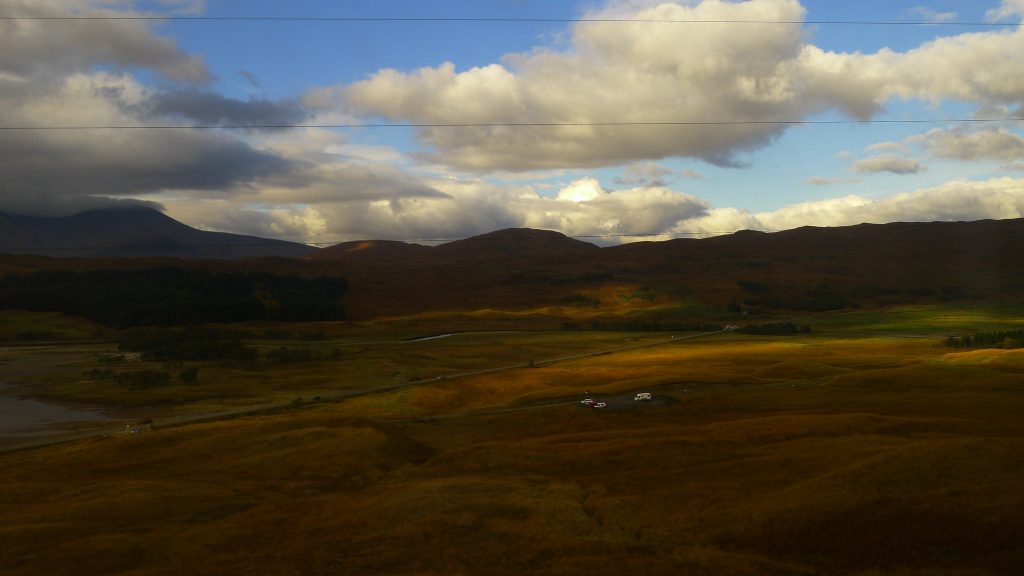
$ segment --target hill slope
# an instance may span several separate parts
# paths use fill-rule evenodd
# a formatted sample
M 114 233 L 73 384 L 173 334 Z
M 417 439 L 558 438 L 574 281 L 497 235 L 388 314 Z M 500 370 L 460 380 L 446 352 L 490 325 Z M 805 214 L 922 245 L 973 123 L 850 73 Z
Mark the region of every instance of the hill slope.
M 323 249 L 312 254 L 308 257 L 315 260 L 371 261 L 392 260 L 403 260 L 424 257 L 431 251 L 430 247 L 416 244 L 397 241 L 375 240 L 366 240 L 340 243 Z
M 568 255 L 579 255 L 598 251 L 598 247 L 592 244 L 568 237 L 556 231 L 519 228 L 501 230 L 439 245 L 433 249 L 437 255 L 451 259 L 539 259 Z
M 803 228 L 775 233 L 745 231 L 715 238 L 643 242 L 600 248 L 549 231 L 507 230 L 428 248 L 402 249 L 391 258 L 355 258 L 352 253 L 331 261 L 350 280 L 349 311 L 362 318 L 443 310 L 515 309 L 569 306 L 581 314 L 620 314 L 638 308 L 674 314 L 671 309 L 696 304 L 747 312 L 780 310 L 819 311 L 866 305 L 880 305 L 945 300 L 1024 298 L 1024 219 L 996 221 L 872 224 L 835 228 Z
M 242 235 L 202 231 L 183 224 L 156 210 L 140 207 L 88 211 L 70 216 L 54 218 L 6 214 L 0 214 L 0 251 L 16 254 L 33 254 L 60 257 L 97 257 L 104 256 L 127 257 L 231 258 L 270 256 L 301 257 L 316 250 L 302 244 Z
M 612 321 L 668 321 L 718 317 L 723 313 L 814 313 L 828 310 L 948 301 L 979 301 L 1024 300 L 1024 219 L 994 221 L 872 224 L 835 228 L 802 228 L 777 233 L 743 232 L 714 238 L 643 242 L 601 248 L 548 231 L 510 229 L 433 247 L 386 241 L 349 242 L 318 252 L 303 246 L 309 257 L 192 263 L 208 270 L 258 270 L 285 275 L 346 277 L 349 287 L 344 302 L 348 319 L 365 320 L 423 314 L 518 317 L 527 312 L 551 318 L 555 322 L 606 319 Z M 27 256 L 0 258 L 0 272 L 25 273 L 42 269 L 152 268 L 160 263 L 143 259 L 90 259 L 56 260 Z M 9 243 L 23 242 L 35 228 L 25 225 L 25 219 L 0 218 L 0 230 Z M 225 237 L 270 243 L 261 239 L 193 232 L 205 235 L 189 243 L 227 244 L 209 238 Z M 100 245 L 107 238 L 89 239 L 89 246 Z M 161 255 L 182 255 L 182 250 L 164 250 Z M 226 247 L 217 246 L 222 259 Z

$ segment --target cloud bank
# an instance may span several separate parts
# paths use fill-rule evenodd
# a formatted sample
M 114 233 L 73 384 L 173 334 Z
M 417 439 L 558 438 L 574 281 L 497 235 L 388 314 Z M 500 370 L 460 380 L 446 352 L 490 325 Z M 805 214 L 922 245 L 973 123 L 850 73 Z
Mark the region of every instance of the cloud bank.
M 588 16 L 627 16 L 639 22 L 585 22 L 575 25 L 567 51 L 544 49 L 506 56 L 503 62 L 459 71 L 453 62 L 406 72 L 388 68 L 338 90 L 349 109 L 359 114 L 425 124 L 669 122 L 758 122 L 726 126 L 586 126 L 423 128 L 418 135 L 431 160 L 470 170 L 525 170 L 572 167 L 585 168 L 672 157 L 694 157 L 722 167 L 742 164 L 744 154 L 768 145 L 788 127 L 770 122 L 802 120 L 832 110 L 857 119 L 871 119 L 894 97 L 935 102 L 952 99 L 987 107 L 1024 106 L 1024 29 L 973 33 L 940 38 L 905 53 L 884 49 L 872 54 L 829 52 L 810 44 L 801 25 L 750 25 L 737 35 L 736 25 L 680 27 L 679 23 L 653 23 L 649 20 L 803 20 L 805 10 L 797 0 L 753 0 L 731 3 L 707 0 L 703 2 L 665 3 L 629 11 L 614 7 Z M 1015 10 L 1019 3 L 1005 2 L 1002 10 Z
M 383 69 L 351 84 L 314 88 L 293 98 L 240 100 L 221 93 L 207 64 L 140 20 L 80 21 L 60 35 L 33 21 L 7 21 L 0 36 L 0 125 L 21 127 L 180 124 L 250 127 L 242 130 L 162 130 L 0 131 L 0 211 L 56 215 L 127 201 L 162 203 L 171 215 L 201 227 L 313 241 L 371 238 L 456 238 L 508 227 L 550 228 L 574 235 L 722 232 L 881 221 L 1020 217 L 1022 181 L 1010 178 L 962 181 L 884 198 L 854 196 L 790 205 L 768 213 L 716 206 L 692 192 L 710 189 L 721 170 L 677 169 L 661 159 L 694 158 L 724 169 L 744 165 L 789 128 L 779 123 L 829 113 L 870 120 L 896 99 L 964 103 L 986 113 L 1007 113 L 1024 105 L 1024 29 L 1015 27 L 941 37 L 908 51 L 833 52 L 818 47 L 802 25 L 690 26 L 648 20 L 803 20 L 805 11 L 799 0 L 614 2 L 586 17 L 634 18 L 636 22 L 580 22 L 570 29 L 565 48 L 540 47 L 466 70 L 449 61 L 415 70 Z M 936 129 L 908 140 L 872 145 L 846 176 L 794 178 L 813 185 L 851 184 L 879 173 L 913 175 L 927 168 L 911 154 L 922 150 L 929 159 L 998 163 L 1004 170 L 1024 170 L 1024 138 L 1010 128 Z M 426 128 L 418 132 L 419 150 L 409 152 L 325 130 L 258 130 L 257 126 L 372 118 L 439 124 L 563 123 L 567 126 Z M 135 14 L 143 4 L 128 0 L 11 0 L 0 7 L 6 15 Z M 182 13 L 201 13 L 204 3 L 192 0 L 158 0 L 164 8 Z M 1024 15 L 1022 0 L 1006 0 L 989 16 L 1004 19 Z M 536 170 L 550 170 L 564 181 L 530 184 Z M 252 71 L 233 70 L 252 87 L 261 83 Z M 622 126 L 594 125 L 609 122 L 695 124 Z M 606 166 L 623 167 L 618 174 L 583 171 Z M 952 16 L 918 11 L 919 16 L 942 22 Z M 740 121 L 732 125 L 700 125 L 709 121 Z

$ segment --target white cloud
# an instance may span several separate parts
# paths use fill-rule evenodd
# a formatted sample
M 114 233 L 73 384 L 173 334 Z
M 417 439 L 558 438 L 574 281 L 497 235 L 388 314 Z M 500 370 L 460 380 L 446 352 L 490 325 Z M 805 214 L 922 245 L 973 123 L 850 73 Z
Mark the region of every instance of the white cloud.
M 680 231 L 724 233 L 742 229 L 774 231 L 796 228 L 802 226 L 844 226 L 865 223 L 884 223 L 900 221 L 966 221 L 984 219 L 1024 218 L 1024 179 L 997 178 L 978 182 L 954 181 L 936 187 L 874 199 L 855 195 L 790 205 L 774 211 L 755 213 L 732 208 L 712 209 L 703 217 L 681 222 L 675 228 Z
M 953 129 L 949 130 L 936 128 L 918 136 L 912 137 L 909 141 L 921 143 L 930 154 L 940 158 L 969 161 L 1000 161 L 1009 163 L 1024 160 L 1024 138 L 1004 128 L 993 128 L 982 130 Z
M 948 221 L 1017 218 L 1024 216 L 1024 179 L 999 178 L 979 182 L 955 181 L 936 187 L 875 199 L 854 196 L 792 205 L 773 212 L 758 214 L 757 218 L 769 229 L 786 229 L 805 225 L 832 226 L 850 225 L 864 222 L 881 223 L 900 221 Z
M 675 170 L 656 162 L 647 161 L 629 164 L 624 168 L 621 176 L 614 181 L 618 184 L 642 187 L 663 187 L 669 185 L 678 178 L 702 180 L 706 178 L 698 172 L 691 169 Z
M 644 187 L 618 191 L 605 189 L 596 178 L 584 177 L 565 186 L 555 195 L 543 195 L 530 185 L 495 185 L 479 179 L 430 179 L 419 184 L 444 194 L 437 196 L 411 196 L 320 199 L 317 203 L 288 202 L 283 198 L 269 204 L 264 196 L 205 199 L 183 194 L 160 197 L 171 215 L 204 228 L 286 238 L 294 241 L 329 242 L 373 238 L 407 240 L 465 237 L 504 228 L 523 227 L 557 230 L 569 235 L 679 234 L 716 235 L 743 229 L 774 231 L 806 226 L 839 226 L 900 221 L 949 221 L 1024 217 L 1024 178 L 998 178 L 982 181 L 951 181 L 939 186 L 880 198 L 853 195 L 789 205 L 773 211 L 753 212 L 733 207 L 715 208 L 702 199 L 666 188 Z M 603 243 L 628 242 L 630 238 L 609 238 Z
M 1024 15 L 1024 0 L 1002 0 L 1000 6 L 986 12 L 986 18 L 991 21 L 997 22 L 1007 20 Z
M 1024 51 L 1024 27 L 1005 31 L 977 32 L 939 38 L 902 54 L 884 49 L 868 58 L 852 71 L 856 76 L 841 84 L 844 88 L 859 84 L 869 85 L 877 79 L 884 79 L 884 85 L 879 92 L 881 96 L 924 100 L 932 103 L 950 99 L 973 103 L 984 107 L 1024 104 L 1024 60 L 1016 56 Z M 845 55 L 847 61 L 857 61 L 856 55 Z
M 201 59 L 184 53 L 172 40 L 153 34 L 150 22 L 138 20 L 93 20 L 71 24 L 36 20 L 11 20 L 3 22 L 3 32 L 0 36 L 0 71 L 21 76 L 60 74 L 87 70 L 96 65 L 151 68 L 177 81 L 197 83 L 209 81 L 212 76 Z M 46 17 L 68 16 L 73 14 L 90 15 L 124 15 L 105 9 L 110 3 L 96 0 L 71 2 L 47 0 L 7 0 L 0 8 L 0 15 Z
M 894 152 L 904 154 L 908 154 L 912 153 L 911 148 L 902 142 L 887 141 L 870 145 L 865 149 L 869 152 Z
M 582 22 L 573 27 L 569 48 L 562 51 L 542 48 L 506 56 L 502 63 L 461 70 L 452 62 L 407 72 L 387 68 L 349 86 L 320 89 L 308 97 L 322 104 L 342 98 L 352 112 L 420 123 L 554 123 L 756 121 L 762 123 L 725 126 L 575 126 L 424 128 L 418 135 L 433 159 L 456 167 L 483 171 L 602 166 L 670 157 L 695 157 L 724 167 L 741 164 L 743 155 L 767 145 L 787 128 L 773 120 L 796 120 L 833 109 L 859 119 L 870 119 L 895 97 L 935 102 L 953 98 L 987 108 L 1024 104 L 1024 29 L 975 32 L 940 38 L 903 53 L 885 49 L 872 54 L 829 52 L 809 43 L 801 25 L 751 26 L 747 25 L 695 26 L 680 35 L 678 25 L 612 22 Z M 751 0 L 744 2 L 701 1 L 679 2 L 613 2 L 606 11 L 591 14 L 651 20 L 802 20 L 805 10 L 797 0 Z M 948 21 L 950 14 L 929 13 L 934 20 Z
M 758 26 L 738 35 L 729 26 L 699 26 L 679 35 L 679 26 L 586 22 L 574 27 L 570 49 L 562 53 L 543 49 L 507 56 L 505 62 L 459 71 L 453 62 L 413 71 L 383 70 L 342 90 L 349 105 L 361 113 L 425 123 L 468 123 L 544 122 L 565 123 L 790 119 L 825 109 L 828 105 L 804 99 L 790 68 L 800 56 L 803 33 L 799 25 Z M 438 160 L 462 168 L 523 170 L 611 165 L 636 159 L 656 159 L 671 156 L 693 156 L 722 166 L 739 163 L 738 154 L 762 147 L 784 131 L 780 125 L 756 124 L 724 127 L 591 126 L 446 128 L 421 130 L 420 137 Z M 693 6 L 669 3 L 646 7 L 632 14 L 639 19 L 745 19 L 800 20 L 805 12 L 797 0 L 756 0 L 742 3 L 704 2 Z M 325 103 L 324 90 L 309 98 Z
M 958 16 L 957 12 L 940 12 L 927 7 L 920 6 L 909 9 L 908 13 L 912 16 L 919 18 L 924 22 L 934 24 L 953 22 L 957 20 Z
M 53 126 L 143 126 L 191 119 L 212 124 L 227 122 L 238 124 L 287 123 L 304 114 L 297 101 L 235 100 L 195 86 L 211 76 L 200 59 L 181 50 L 173 41 L 154 32 L 146 21 L 110 19 L 60 24 L 36 20 L 10 20 L 0 26 L 0 126 L 38 128 Z M 115 199 L 146 197 L 153 202 L 177 190 L 196 196 L 221 197 L 250 194 L 254 186 L 268 186 L 270 194 L 288 186 L 308 195 L 327 171 L 316 168 L 320 159 L 307 150 L 288 149 L 288 138 L 299 136 L 316 143 L 316 137 L 309 132 L 278 136 L 251 132 L 140 130 L 7 130 L 0 132 L 0 211 L 53 215 L 67 214 L 112 203 Z M 125 0 L 12 0 L 0 6 L 0 13 L 21 16 L 122 15 L 137 14 L 138 3 Z M 344 176 L 351 176 L 353 195 L 366 194 L 371 187 L 379 194 L 435 194 L 418 183 L 414 186 L 384 171 L 354 168 Z M 201 10 L 202 3 L 189 0 L 162 0 L 167 10 Z M 131 73 L 136 67 L 164 76 L 157 88 L 147 85 Z M 322 157 L 338 160 L 320 150 Z M 53 33 L 56 26 L 67 33 Z
M 888 154 L 863 159 L 856 162 L 852 168 L 852 172 L 867 174 L 886 172 L 902 175 L 918 173 L 926 169 L 915 159 L 893 154 Z
M 601 186 L 598 180 L 594 178 L 583 178 L 572 183 L 558 192 L 557 199 L 561 201 L 577 203 L 592 201 L 608 193 Z
M 275 201 L 273 210 L 258 209 L 267 201 L 266 195 L 210 201 L 182 195 L 161 198 L 170 214 L 205 228 L 284 237 L 293 240 L 314 242 L 362 239 L 407 239 L 459 238 L 510 227 L 525 227 L 558 230 L 570 235 L 641 234 L 670 230 L 676 223 L 704 214 L 709 206 L 699 198 L 666 188 L 646 187 L 608 192 L 595 178 L 585 177 L 566 185 L 555 196 L 541 195 L 531 185 L 499 186 L 477 179 L 430 179 L 419 184 L 438 191 L 444 196 L 406 196 L 390 198 L 324 198 L 315 203 Z

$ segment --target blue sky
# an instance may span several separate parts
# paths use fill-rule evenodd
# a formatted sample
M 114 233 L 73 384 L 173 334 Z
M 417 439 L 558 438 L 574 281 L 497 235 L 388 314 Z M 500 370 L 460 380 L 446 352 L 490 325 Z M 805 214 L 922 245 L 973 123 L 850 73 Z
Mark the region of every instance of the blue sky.
M 739 126 L 405 128 L 153 131 L 3 132 L 0 145 L 19 152 L 0 164 L 0 211 L 62 214 L 120 202 L 152 202 L 188 225 L 321 243 L 361 238 L 423 239 L 460 237 L 513 226 L 549 228 L 576 235 L 608 234 L 612 243 L 625 234 L 681 235 L 897 220 L 959 220 L 1022 217 L 1024 208 L 1024 123 L 1008 119 L 1024 115 L 1024 33 L 1019 26 L 1024 0 L 950 1 L 722 0 L 547 2 L 529 0 L 353 3 L 256 0 L 12 0 L 2 11 L 8 16 L 145 15 L 442 18 L 575 18 L 934 22 L 930 26 L 736 23 L 396 22 L 171 20 L 167 21 L 20 21 L 0 46 L 0 123 L 20 126 L 198 124 L 555 123 L 753 121 Z M 771 121 L 950 119 L 980 117 L 1006 120 L 988 123 L 789 125 Z

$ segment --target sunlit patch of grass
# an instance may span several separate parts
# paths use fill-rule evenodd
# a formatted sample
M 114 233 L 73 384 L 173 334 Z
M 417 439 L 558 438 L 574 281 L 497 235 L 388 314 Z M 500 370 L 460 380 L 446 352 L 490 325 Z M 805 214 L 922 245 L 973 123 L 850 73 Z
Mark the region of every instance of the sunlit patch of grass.
M 982 304 L 971 306 L 953 306 L 937 304 L 906 306 L 877 310 L 853 311 L 821 315 L 805 321 L 817 331 L 835 330 L 876 332 L 917 332 L 942 334 L 987 331 L 1020 328 L 1024 323 L 1024 304 L 1016 303 Z
M 986 364 L 998 369 L 1006 369 L 1012 371 L 1024 368 L 1024 350 L 1018 349 L 980 349 L 961 352 L 952 352 L 943 354 L 942 359 L 948 362 L 964 364 Z

